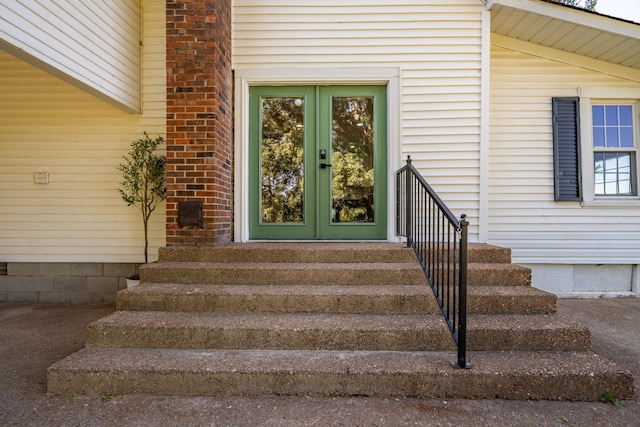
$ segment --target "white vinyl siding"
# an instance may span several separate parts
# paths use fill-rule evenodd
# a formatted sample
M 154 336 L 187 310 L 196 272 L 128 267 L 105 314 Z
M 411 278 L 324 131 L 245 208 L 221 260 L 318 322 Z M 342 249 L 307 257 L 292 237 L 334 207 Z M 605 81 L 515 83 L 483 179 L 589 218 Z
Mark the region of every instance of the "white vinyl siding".
M 323 69 L 351 69 L 354 83 L 358 81 L 357 69 L 366 69 L 395 67 L 400 69 L 400 93 L 389 95 L 401 97 L 400 112 L 391 112 L 400 118 L 401 142 L 393 141 L 401 147 L 402 162 L 411 154 L 412 161 L 457 216 L 466 212 L 471 222 L 470 234 L 477 239 L 478 233 L 480 162 L 482 23 L 483 4 L 470 0 L 444 1 L 409 0 L 400 3 L 389 0 L 374 0 L 367 2 L 347 0 L 321 2 L 308 0 L 235 0 L 233 11 L 233 64 L 236 69 L 310 69 L 316 73 Z
M 514 261 L 522 263 L 577 264 L 636 264 L 640 258 L 640 229 L 639 204 L 620 204 L 616 206 L 591 206 L 577 202 L 554 202 L 552 116 L 551 101 L 552 97 L 577 97 L 588 88 L 617 88 L 622 92 L 639 86 L 639 82 L 615 77 L 603 72 L 593 71 L 607 67 L 594 60 L 589 68 L 575 66 L 546 58 L 543 50 L 533 47 L 534 55 L 493 45 L 491 57 L 491 96 L 488 242 L 512 248 Z M 580 109 L 591 109 L 590 104 L 583 104 Z
M 143 55 L 145 59 L 143 74 L 143 114 L 127 113 L 9 54 L 0 52 L 0 261 L 9 262 L 142 262 L 144 245 L 141 215 L 134 207 L 127 207 L 118 194 L 120 175 L 116 169 L 134 139 L 140 138 L 145 129 L 153 136 L 165 134 L 165 4 L 154 0 L 144 0 Z M 163 205 L 152 215 L 150 257 L 155 259 L 158 247 L 165 244 L 165 209 Z M 34 172 L 49 172 L 50 184 L 35 184 Z
M 140 0 L 116 0 L 107 2 L 99 0 L 88 0 L 81 2 L 54 2 L 46 0 L 15 0 L 0 3 L 0 48 L 5 50 L 83 89 L 102 97 L 123 109 L 136 112 L 140 112 Z

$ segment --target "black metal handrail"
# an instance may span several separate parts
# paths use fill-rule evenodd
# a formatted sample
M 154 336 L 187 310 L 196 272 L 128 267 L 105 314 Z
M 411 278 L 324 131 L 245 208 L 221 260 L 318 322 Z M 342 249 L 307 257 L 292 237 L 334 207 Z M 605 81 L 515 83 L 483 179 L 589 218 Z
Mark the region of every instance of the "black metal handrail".
M 459 221 L 412 164 L 410 156 L 407 156 L 407 164 L 396 172 L 396 234 L 406 237 L 407 247 L 413 247 L 458 348 L 457 361 L 452 362 L 453 367 L 470 368 L 466 355 L 467 287 L 467 268 L 468 222 L 464 213 Z

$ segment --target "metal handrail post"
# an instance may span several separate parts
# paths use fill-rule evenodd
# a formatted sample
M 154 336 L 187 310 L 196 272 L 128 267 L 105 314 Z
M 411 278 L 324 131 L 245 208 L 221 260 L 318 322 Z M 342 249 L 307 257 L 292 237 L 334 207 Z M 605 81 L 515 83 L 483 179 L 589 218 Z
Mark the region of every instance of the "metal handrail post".
M 466 361 L 467 345 L 467 270 L 468 228 L 469 222 L 465 219 L 467 215 L 462 215 L 460 221 L 460 254 L 459 277 L 459 288 L 458 325 L 458 355 L 457 366 L 462 369 L 466 369 L 470 368 L 470 363 Z
M 399 171 L 395 176 L 396 196 L 396 235 L 402 235 L 401 222 L 401 175 Z
M 406 202 L 405 206 L 406 210 L 405 214 L 406 216 L 405 220 L 406 220 L 405 226 L 406 230 L 407 247 L 411 247 L 413 242 L 412 229 L 412 208 L 413 200 L 412 179 L 412 175 L 410 172 L 410 167 L 412 162 L 410 157 L 408 154 L 407 159 L 407 168 L 405 180 Z

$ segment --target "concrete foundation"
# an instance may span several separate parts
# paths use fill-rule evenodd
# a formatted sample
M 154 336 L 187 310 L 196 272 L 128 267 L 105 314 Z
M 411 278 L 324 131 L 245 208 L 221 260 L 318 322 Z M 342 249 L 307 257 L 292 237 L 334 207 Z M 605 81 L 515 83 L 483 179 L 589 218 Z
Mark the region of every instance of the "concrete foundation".
M 17 263 L 7 262 L 6 275 L 0 275 L 0 302 L 74 303 L 111 303 L 115 301 L 117 291 L 126 288 L 126 277 L 135 273 L 140 265 L 131 263 Z

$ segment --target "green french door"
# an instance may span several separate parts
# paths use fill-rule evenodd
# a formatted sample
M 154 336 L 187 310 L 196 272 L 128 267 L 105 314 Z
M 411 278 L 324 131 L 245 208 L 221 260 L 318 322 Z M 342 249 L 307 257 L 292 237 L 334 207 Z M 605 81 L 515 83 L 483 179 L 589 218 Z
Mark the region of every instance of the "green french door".
M 251 239 L 387 239 L 387 199 L 386 88 L 382 86 L 306 86 L 284 87 L 250 87 L 249 178 L 249 226 Z

